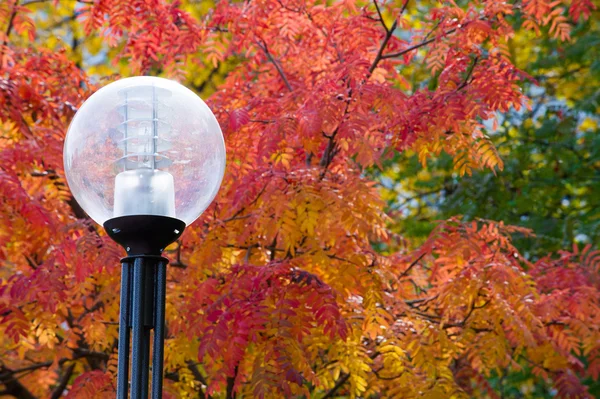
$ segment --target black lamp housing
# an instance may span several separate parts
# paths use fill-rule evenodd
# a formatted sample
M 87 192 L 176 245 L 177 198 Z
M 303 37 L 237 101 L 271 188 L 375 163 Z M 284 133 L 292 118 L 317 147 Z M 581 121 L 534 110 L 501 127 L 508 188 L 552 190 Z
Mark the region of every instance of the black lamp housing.
M 179 238 L 187 225 L 182 221 L 172 217 L 152 215 L 131 215 L 113 218 L 108 220 L 104 223 L 104 227 L 108 235 L 116 242 L 126 249 L 128 256 L 149 255 L 153 255 L 160 256 L 165 248 Z

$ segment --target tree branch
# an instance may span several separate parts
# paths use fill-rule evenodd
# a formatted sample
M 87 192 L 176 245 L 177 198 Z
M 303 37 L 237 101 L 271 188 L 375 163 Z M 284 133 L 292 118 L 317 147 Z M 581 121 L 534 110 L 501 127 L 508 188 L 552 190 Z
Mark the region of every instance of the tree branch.
M 384 59 L 399 57 L 416 49 L 420 48 L 429 44 L 438 39 L 436 38 L 432 38 L 427 40 L 426 40 L 405 49 L 395 53 L 391 53 L 383 55 L 382 56 L 381 58 Z M 447 35 L 455 32 L 459 28 L 454 28 L 445 32 L 444 35 Z M 464 23 L 463 27 L 467 25 L 465 24 Z
M 22 399 L 39 399 L 34 395 L 14 377 L 14 371 L 6 368 L 0 365 L 0 382 L 4 385 L 6 389 L 2 391 L 3 395 L 11 395 L 17 398 Z
M 470 79 L 477 64 L 479 60 L 479 56 L 475 57 L 467 72 L 467 74 L 463 81 L 456 90 L 456 91 L 460 91 L 470 83 L 469 80 Z
M 66 387 L 73 373 L 75 366 L 74 362 L 67 367 L 67 368 L 61 376 L 59 380 L 57 385 L 52 392 L 51 399 L 59 399 L 62 395 L 62 394 Z
M 348 95 L 345 101 L 346 105 L 342 116 L 342 120 L 333 133 L 330 135 L 323 134 L 329 141 L 327 146 L 320 160 L 319 165 L 323 169 L 320 175 L 320 179 L 323 179 L 335 155 L 339 150 L 336 145 L 335 138 L 344 119 L 348 113 L 353 93 L 352 89 L 350 87 L 348 82 L 346 82 L 346 86 L 348 90 Z
M 42 368 L 46 368 L 51 366 L 52 365 L 52 361 L 46 361 L 48 362 L 39 363 L 28 366 L 13 370 L 5 368 L 3 373 L 0 373 L 0 381 L 2 381 L 4 377 L 4 373 L 12 375 L 21 373 L 29 371 L 34 371 Z
M 408 268 L 399 275 L 398 278 L 399 279 L 406 276 L 410 271 L 426 254 L 427 253 L 422 253 L 419 257 L 410 264 Z
M 344 385 L 349 378 L 350 378 L 350 374 L 346 374 L 341 378 L 340 378 L 333 388 L 330 389 L 322 399 L 327 399 L 332 398 L 339 388 Z
M 391 27 L 388 29 L 384 22 L 383 18 L 378 5 L 377 0 L 374 0 L 374 3 L 381 22 L 383 26 L 386 31 L 386 35 L 381 45 L 375 58 L 368 71 L 368 75 L 371 75 L 377 66 L 379 62 L 383 59 L 383 53 L 397 26 L 397 19 L 395 19 Z M 405 0 L 402 10 L 400 11 L 400 15 L 405 11 L 408 4 L 409 0 Z
M 401 10 L 400 11 L 399 15 L 402 15 L 406 9 L 408 5 L 409 1 L 410 0 L 405 0 L 405 1 Z
M 411 307 L 418 307 L 422 306 L 435 299 L 439 296 L 438 295 L 434 295 L 434 296 L 409 300 L 405 300 L 404 302 Z
M 384 58 L 383 53 L 397 26 L 397 18 L 389 29 L 388 29 L 383 20 L 377 0 L 374 0 L 375 6 L 381 22 L 386 32 L 384 39 L 373 62 L 369 68 L 367 75 L 370 76 L 377 66 L 380 61 Z M 322 156 L 319 164 L 323 169 L 320 175 L 320 179 L 323 179 L 333 158 L 339 150 L 336 145 L 335 138 L 339 129 L 339 126 L 331 135 L 326 136 L 329 141 L 325 150 Z M 352 97 L 352 89 L 350 89 L 346 101 L 346 106 L 341 120 L 343 120 L 348 112 Z M 406 9 L 409 0 L 406 0 L 400 14 Z
M 267 180 L 267 181 L 263 186 L 255 198 L 247 205 L 242 207 L 237 211 L 230 217 L 226 219 L 223 219 L 222 222 L 225 223 L 238 219 L 249 217 L 250 215 L 239 216 L 246 208 L 251 206 L 255 204 L 260 198 L 265 191 L 270 181 L 271 180 Z
M 373 0 L 377 13 L 379 17 L 379 20 L 382 24 L 387 33 L 389 33 L 389 30 L 385 24 L 383 17 L 378 4 L 377 0 Z
M 419 192 L 412 196 L 403 198 L 402 202 L 398 204 L 393 204 L 390 209 L 396 210 L 400 210 L 406 205 L 408 205 L 411 201 L 425 197 L 429 195 L 440 193 L 445 191 L 447 192 L 453 189 L 446 184 L 449 183 L 445 181 L 443 186 L 427 191 Z
M 48 178 L 53 185 L 59 190 L 63 189 L 68 190 L 68 188 L 64 182 L 59 179 L 59 176 L 55 170 L 51 169 L 46 169 L 48 170 L 30 172 L 29 176 L 35 177 Z M 73 196 L 71 196 L 66 202 L 70 207 L 74 214 L 77 219 L 85 219 L 90 220 L 89 216 L 86 213 L 76 201 Z M 91 232 L 95 232 L 95 229 L 92 225 L 89 229 Z M 24 120 L 23 123 L 27 123 Z
M 7 27 L 5 33 L 5 39 L 3 45 L 7 45 L 9 37 L 11 33 L 13 27 L 13 23 L 17 13 L 17 7 L 19 4 L 19 0 L 15 0 L 13 6 L 11 14 L 9 18 Z
M 55 362 L 51 361 L 45 361 L 47 362 L 38 363 L 13 370 L 0 366 L 0 383 L 3 383 L 10 390 L 9 385 L 10 381 L 16 381 L 18 384 L 17 377 L 14 375 L 50 367 Z M 81 350 L 76 352 L 72 358 L 61 358 L 58 363 L 61 366 L 68 362 L 84 358 L 88 359 L 93 358 L 100 359 L 106 361 L 108 360 L 108 356 L 106 353 Z M 18 388 L 14 384 L 11 386 Z M 18 395 L 13 395 L 18 397 Z
M 265 40 L 261 40 L 262 42 L 262 46 L 260 42 L 255 42 L 258 47 L 261 48 L 269 60 L 275 67 L 283 81 L 285 85 L 290 92 L 293 91 L 292 87 L 289 82 L 283 71 L 282 67 L 279 64 L 273 57 L 269 51 L 266 42 L 263 41 Z
M 387 33 L 383 41 L 373 62 L 369 68 L 368 73 L 368 75 L 371 75 L 373 71 L 374 71 L 378 64 L 383 58 L 383 52 L 388 42 L 392 36 L 397 26 L 397 21 L 396 19 L 389 30 L 386 27 Z
M 199 93 L 200 93 L 205 89 L 208 84 L 212 83 L 212 79 L 218 72 L 220 68 L 221 64 L 216 65 L 218 66 L 211 69 L 208 75 L 200 84 L 191 86 Z
M 392 377 L 384 377 L 379 374 L 383 369 L 383 366 L 381 369 L 377 370 L 374 371 L 374 373 L 377 377 L 378 379 L 387 381 L 396 379 L 400 377 L 405 373 L 403 372 L 402 372 L 396 376 Z
M 240 366 L 236 366 L 234 370 L 234 376 L 228 377 L 227 378 L 226 395 L 226 399 L 235 399 L 234 387 L 236 378 L 238 373 L 238 367 Z
M 349 372 L 348 374 L 344 374 L 338 381 L 333 388 L 332 388 L 320 399 L 328 399 L 333 397 L 337 391 L 338 390 L 345 384 L 350 377 L 350 376 Z M 380 352 L 376 351 L 369 356 L 372 360 L 376 358 L 380 355 Z
M 191 372 L 195 379 L 205 386 L 209 386 L 206 380 L 202 374 L 200 372 L 197 366 L 197 364 L 190 360 L 186 362 L 186 363 Z M 204 389 L 200 388 L 199 393 L 199 398 L 202 399 L 212 399 L 211 395 L 206 395 L 203 390 Z

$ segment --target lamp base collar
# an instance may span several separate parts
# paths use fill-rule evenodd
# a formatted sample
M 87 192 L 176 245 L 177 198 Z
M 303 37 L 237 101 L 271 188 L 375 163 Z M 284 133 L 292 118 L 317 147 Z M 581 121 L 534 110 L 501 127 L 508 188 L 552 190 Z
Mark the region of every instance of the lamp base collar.
M 174 242 L 180 237 L 186 226 L 185 222 L 175 218 L 165 216 L 149 215 L 131 215 L 129 216 L 122 216 L 110 219 L 104 223 L 104 227 L 108 235 L 116 242 L 126 249 L 128 256 L 151 255 L 161 255 L 165 247 Z

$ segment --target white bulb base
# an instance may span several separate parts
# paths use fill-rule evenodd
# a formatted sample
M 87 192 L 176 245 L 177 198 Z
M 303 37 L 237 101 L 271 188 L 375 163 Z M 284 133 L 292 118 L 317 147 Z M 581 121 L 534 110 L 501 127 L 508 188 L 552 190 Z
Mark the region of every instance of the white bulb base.
M 169 173 L 161 170 L 145 169 L 136 169 L 119 173 L 116 177 L 115 183 L 114 212 L 114 217 L 128 216 L 133 215 L 148 215 L 165 216 L 175 218 L 175 193 L 173 176 Z

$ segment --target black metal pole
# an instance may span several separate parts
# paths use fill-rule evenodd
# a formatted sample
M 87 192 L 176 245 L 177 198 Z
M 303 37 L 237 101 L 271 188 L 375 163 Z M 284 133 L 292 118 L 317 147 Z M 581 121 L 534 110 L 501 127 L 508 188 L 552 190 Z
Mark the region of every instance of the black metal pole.
M 132 348 L 131 353 L 131 399 L 147 399 L 149 392 L 150 350 L 151 342 L 150 331 L 154 328 L 152 366 L 152 399 L 162 399 L 162 387 L 164 351 L 165 310 L 166 288 L 166 271 L 168 260 L 159 256 L 144 255 L 136 257 L 129 257 L 122 260 L 121 306 L 120 311 L 119 349 L 117 387 L 117 399 L 128 399 L 129 383 L 130 339 Z
M 162 398 L 165 324 L 166 278 L 167 259 L 161 256 L 164 247 L 178 239 L 185 227 L 185 223 L 177 219 L 162 216 L 141 215 L 120 217 L 108 220 L 103 226 L 111 237 L 125 248 L 129 256 L 121 260 L 122 265 L 121 298 L 119 323 L 117 399 L 148 399 L 149 391 L 149 372 L 152 367 L 152 399 Z M 152 365 L 150 361 L 151 330 L 154 328 Z

